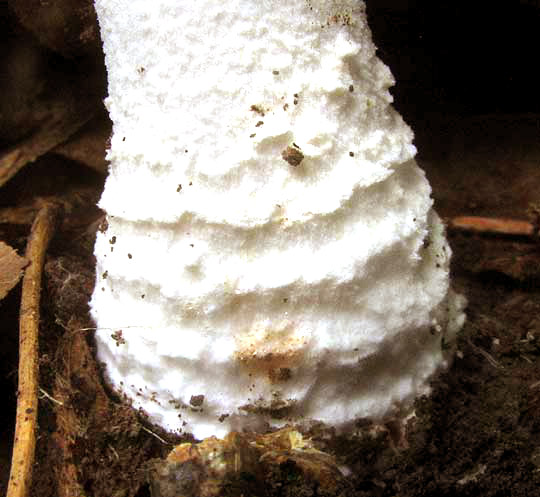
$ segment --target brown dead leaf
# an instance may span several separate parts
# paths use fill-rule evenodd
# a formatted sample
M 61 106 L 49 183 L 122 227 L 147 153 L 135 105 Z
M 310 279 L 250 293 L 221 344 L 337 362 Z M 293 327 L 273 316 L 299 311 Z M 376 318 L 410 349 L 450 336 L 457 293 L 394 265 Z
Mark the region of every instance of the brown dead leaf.
M 271 486 L 272 479 L 294 481 L 298 488 L 298 494 L 313 495 L 316 488 L 319 495 L 347 495 L 353 489 L 339 468 L 336 458 L 328 453 L 318 450 L 313 442 L 291 427 L 286 427 L 276 432 L 262 435 L 232 432 L 222 440 L 212 436 L 199 443 L 184 443 L 177 446 L 170 452 L 166 460 L 157 460 L 150 466 L 149 477 L 151 493 L 154 497 L 175 497 L 180 495 L 188 497 L 215 497 L 223 495 L 249 495 L 253 493 L 260 495 L 256 490 Z
M 62 143 L 84 125 L 92 116 L 94 109 L 76 109 L 80 112 L 74 112 L 73 106 L 74 102 L 69 102 L 67 98 L 57 102 L 57 112 L 52 112 L 47 116 L 47 120 L 42 127 L 31 136 L 19 143 L 8 151 L 0 156 L 0 187 L 2 186 L 27 164 L 32 162 L 58 145 Z
M 102 99 L 105 89 L 104 67 L 100 53 L 93 58 L 75 61 L 60 60 L 59 56 L 44 50 L 27 33 L 12 26 L 13 36 L 5 48 L 5 83 L 2 88 L 3 92 L 0 96 L 0 188 L 22 168 L 66 141 L 78 131 L 103 108 Z M 44 19 L 35 11 L 30 14 L 36 24 L 36 30 Z M 53 2 L 44 2 L 51 5 L 49 11 L 60 8 Z
M 64 143 L 52 150 L 51 152 L 81 163 L 103 175 L 107 173 L 108 167 L 108 163 L 105 157 L 108 141 L 112 131 L 112 124 L 106 113 L 104 107 L 96 117 L 90 121 Z
M 0 241 L 0 300 L 2 300 L 7 294 L 18 282 L 22 276 L 23 270 L 27 265 L 27 261 L 25 258 L 18 255 L 15 250 L 5 243 Z
M 87 55 L 94 55 L 100 52 L 99 31 L 92 0 L 56 0 L 52 2 L 47 2 L 40 0 L 12 0 L 11 6 L 20 23 L 27 29 L 45 46 L 67 57 Z

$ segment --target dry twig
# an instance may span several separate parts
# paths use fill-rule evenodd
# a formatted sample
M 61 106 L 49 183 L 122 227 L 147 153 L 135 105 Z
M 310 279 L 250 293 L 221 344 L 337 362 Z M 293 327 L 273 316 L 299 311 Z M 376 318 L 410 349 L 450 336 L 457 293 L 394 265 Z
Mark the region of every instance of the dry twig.
M 7 497 L 26 497 L 29 493 L 32 477 L 36 440 L 38 397 L 38 347 L 39 309 L 42 271 L 45 258 L 45 252 L 54 231 L 60 208 L 53 204 L 45 204 L 37 215 L 32 227 L 25 255 L 29 262 L 23 279 L 20 314 L 18 389 L 15 436 Z
M 449 227 L 468 231 L 472 231 L 482 233 L 487 233 L 512 236 L 521 236 L 532 237 L 538 234 L 533 223 L 527 221 L 521 220 L 501 218 L 493 218 L 473 216 L 460 216 L 450 220 Z

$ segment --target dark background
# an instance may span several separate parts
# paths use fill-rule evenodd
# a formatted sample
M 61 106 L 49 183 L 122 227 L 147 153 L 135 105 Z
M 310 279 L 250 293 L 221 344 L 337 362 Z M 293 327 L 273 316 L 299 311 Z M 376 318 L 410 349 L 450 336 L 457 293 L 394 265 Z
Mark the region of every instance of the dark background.
M 538 65 L 540 61 L 540 1 L 450 1 L 442 0 L 394 1 L 367 1 L 368 18 L 380 56 L 392 69 L 397 82 L 393 91 L 398 109 L 416 119 L 421 119 L 423 113 L 447 113 L 470 115 L 475 114 L 536 112 L 540 110 Z

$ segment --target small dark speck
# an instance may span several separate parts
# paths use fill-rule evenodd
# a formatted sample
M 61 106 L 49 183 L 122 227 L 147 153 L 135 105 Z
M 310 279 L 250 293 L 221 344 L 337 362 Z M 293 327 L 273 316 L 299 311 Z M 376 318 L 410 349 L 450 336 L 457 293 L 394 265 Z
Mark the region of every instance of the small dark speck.
M 102 278 L 105 279 L 108 277 L 108 271 L 106 271 L 102 274 Z
M 259 114 L 262 116 L 266 115 L 264 110 L 260 105 L 251 105 L 250 110 Z
M 124 143 L 126 139 L 126 137 L 123 137 L 122 140 Z
M 145 298 L 145 294 L 142 294 L 141 297 L 141 299 L 144 299 Z
M 176 191 L 176 192 L 180 192 L 182 189 L 182 185 L 180 184 L 178 184 Z
M 191 180 L 189 183 L 189 186 L 192 186 L 193 184 Z
M 194 245 L 195 244 L 190 244 L 190 248 L 191 246 L 193 249 Z
M 281 73 L 277 70 L 273 70 L 272 72 L 274 75 L 278 75 Z
M 186 150 L 183 152 L 188 153 L 188 149 L 184 149 Z
M 256 125 L 256 127 L 259 127 L 263 125 L 265 123 L 262 121 L 258 121 Z
M 354 155 L 354 152 L 350 151 L 349 154 L 350 157 L 354 157 L 355 153 Z
M 129 253 L 127 254 L 129 259 L 132 259 L 132 255 L 133 254 Z
M 25 411 L 26 414 L 30 414 L 34 412 L 34 409 L 30 408 L 27 408 Z
M 113 236 L 109 241 L 110 244 L 112 245 L 116 243 L 116 236 Z
M 199 407 L 203 404 L 205 397 L 204 395 L 192 395 L 189 404 L 195 407 Z
M 253 138 L 257 135 L 254 133 L 250 135 L 250 138 Z
M 286 303 L 288 302 L 288 298 L 283 298 L 283 302 Z
M 350 90 L 348 91 L 352 93 L 353 91 L 354 93 L 354 86 L 352 85 L 350 85 L 348 89 Z

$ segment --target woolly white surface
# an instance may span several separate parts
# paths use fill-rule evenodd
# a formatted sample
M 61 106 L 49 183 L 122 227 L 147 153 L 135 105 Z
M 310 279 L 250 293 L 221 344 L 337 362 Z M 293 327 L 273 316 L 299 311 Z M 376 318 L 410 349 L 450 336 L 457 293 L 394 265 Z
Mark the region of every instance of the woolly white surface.
M 109 381 L 165 429 L 192 432 L 195 437 L 222 436 L 231 430 L 319 420 L 340 428 L 362 417 L 382 418 L 407 409 L 417 395 L 429 392 L 428 382 L 433 373 L 446 364 L 441 347 L 442 338 L 450 342 L 463 321 L 463 301 L 449 290 L 449 250 L 440 221 L 432 210 L 429 185 L 414 161 L 413 133 L 391 106 L 392 74 L 377 57 L 361 1 L 239 0 L 229 2 L 165 0 L 96 0 L 108 71 L 109 95 L 106 101 L 114 126 L 109 155 L 111 166 L 100 206 L 107 211 L 108 229 L 96 238 L 97 284 L 91 303 L 100 360 L 106 362 Z M 304 159 L 294 167 L 281 156 L 286 147 L 299 147 Z

